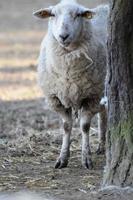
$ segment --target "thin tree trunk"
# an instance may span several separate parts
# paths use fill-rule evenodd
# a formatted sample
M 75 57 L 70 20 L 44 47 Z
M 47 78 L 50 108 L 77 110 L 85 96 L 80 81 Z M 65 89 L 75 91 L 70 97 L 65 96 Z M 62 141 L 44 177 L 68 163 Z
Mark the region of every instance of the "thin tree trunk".
M 108 61 L 107 84 L 108 108 L 108 121 L 107 144 L 107 159 L 106 170 L 104 178 L 104 184 L 108 185 L 112 184 L 122 186 L 133 186 L 133 0 L 112 0 L 110 7 L 111 8 L 109 22 L 108 50 Z

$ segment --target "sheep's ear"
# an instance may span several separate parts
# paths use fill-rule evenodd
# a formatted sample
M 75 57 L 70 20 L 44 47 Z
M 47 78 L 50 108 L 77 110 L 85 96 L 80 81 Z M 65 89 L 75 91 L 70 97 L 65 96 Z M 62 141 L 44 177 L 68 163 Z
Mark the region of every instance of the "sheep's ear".
M 53 16 L 52 11 L 52 9 L 50 8 L 44 8 L 46 9 L 41 9 L 34 12 L 33 13 L 34 16 L 41 18 L 47 18 Z
M 96 13 L 90 10 L 86 10 L 82 12 L 81 15 L 83 17 L 88 19 L 92 19 L 95 14 Z

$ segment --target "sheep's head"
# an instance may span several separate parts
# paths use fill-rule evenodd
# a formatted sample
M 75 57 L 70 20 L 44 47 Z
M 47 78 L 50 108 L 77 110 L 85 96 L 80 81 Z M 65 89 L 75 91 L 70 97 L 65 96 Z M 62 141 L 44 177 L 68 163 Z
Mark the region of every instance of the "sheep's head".
M 93 17 L 94 13 L 94 12 L 78 4 L 74 1 L 62 1 L 61 3 L 57 4 L 57 5 L 46 9 L 42 9 L 35 12 L 34 15 L 41 18 L 46 18 L 50 17 L 49 24 L 50 22 L 50 30 L 55 38 L 61 46 L 66 47 L 77 42 L 78 40 L 79 42 L 82 35 L 84 20 L 89 20 Z

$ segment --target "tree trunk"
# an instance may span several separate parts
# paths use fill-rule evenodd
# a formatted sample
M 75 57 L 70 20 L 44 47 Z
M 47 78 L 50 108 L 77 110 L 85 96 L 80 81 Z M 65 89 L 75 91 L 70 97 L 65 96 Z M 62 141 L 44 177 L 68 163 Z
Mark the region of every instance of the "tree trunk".
M 107 143 L 107 160 L 105 173 L 104 180 L 104 185 L 132 186 L 133 186 L 133 0 L 112 0 L 110 7 L 109 29 L 108 44 L 108 60 L 107 85 L 108 107 L 108 120 Z

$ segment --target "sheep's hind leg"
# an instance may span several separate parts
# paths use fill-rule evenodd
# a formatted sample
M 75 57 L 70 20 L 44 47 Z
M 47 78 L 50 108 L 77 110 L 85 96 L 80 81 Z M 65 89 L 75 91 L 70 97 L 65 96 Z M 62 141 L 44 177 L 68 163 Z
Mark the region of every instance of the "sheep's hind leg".
M 99 130 L 99 143 L 98 148 L 96 152 L 98 154 L 104 154 L 105 152 L 105 146 L 106 136 L 107 122 L 107 115 L 105 107 L 102 107 L 101 113 L 100 111 L 98 118 Z
M 66 108 L 62 105 L 60 101 L 57 97 L 52 97 L 54 98 L 49 99 L 50 106 L 62 117 L 63 121 L 63 139 L 60 155 L 56 162 L 55 167 L 56 168 L 60 168 L 58 169 L 62 168 L 67 167 L 68 161 L 70 154 L 70 138 L 72 127 L 72 112 L 71 108 Z
M 91 120 L 92 116 L 91 113 L 89 113 L 83 109 L 81 114 L 81 118 L 80 125 L 82 133 L 82 163 L 83 167 L 90 169 L 94 168 L 93 167 L 92 161 L 91 158 L 91 152 L 89 142 L 89 132 Z

